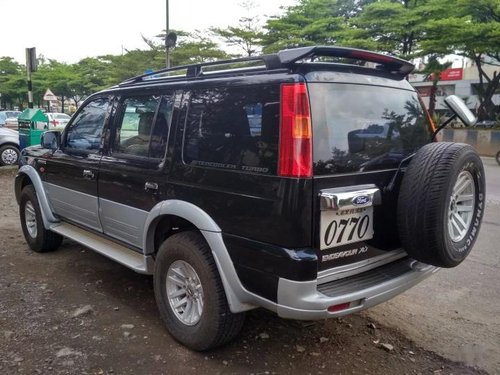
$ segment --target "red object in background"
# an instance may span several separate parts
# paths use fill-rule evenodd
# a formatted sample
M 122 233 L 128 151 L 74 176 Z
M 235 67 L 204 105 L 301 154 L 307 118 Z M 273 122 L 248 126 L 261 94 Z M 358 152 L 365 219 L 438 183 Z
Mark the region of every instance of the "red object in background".
M 447 69 L 441 73 L 440 77 L 440 81 L 460 80 L 463 78 L 463 68 L 449 68 Z
M 463 77 L 463 68 L 449 68 L 445 70 L 440 74 L 440 81 L 461 80 Z M 430 74 L 427 80 L 432 81 L 434 78 L 434 74 Z

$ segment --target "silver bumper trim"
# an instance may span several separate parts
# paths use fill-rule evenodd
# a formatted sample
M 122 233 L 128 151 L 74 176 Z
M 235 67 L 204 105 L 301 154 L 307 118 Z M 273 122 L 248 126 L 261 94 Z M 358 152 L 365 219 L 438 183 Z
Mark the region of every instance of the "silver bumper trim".
M 382 302 L 386 301 L 412 287 L 439 270 L 439 268 L 421 263 L 407 257 L 400 265 L 407 268 L 396 277 L 387 277 L 384 281 L 372 276 L 368 271 L 362 287 L 356 286 L 355 280 L 351 283 L 346 278 L 343 288 L 335 288 L 334 280 L 332 284 L 334 292 L 329 295 L 324 294 L 318 290 L 317 280 L 301 282 L 280 278 L 278 285 L 278 297 L 277 312 L 280 317 L 303 320 L 311 320 L 342 316 L 369 308 Z M 345 303 L 352 302 L 351 307 L 335 312 L 329 312 L 328 307 Z M 325 283 L 319 286 L 324 287 Z

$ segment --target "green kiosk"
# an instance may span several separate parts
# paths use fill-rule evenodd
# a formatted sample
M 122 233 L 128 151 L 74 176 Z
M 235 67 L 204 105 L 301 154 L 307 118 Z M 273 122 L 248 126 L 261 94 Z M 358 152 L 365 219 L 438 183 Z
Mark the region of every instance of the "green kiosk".
M 48 128 L 49 121 L 47 116 L 39 109 L 25 109 L 18 118 L 19 144 L 21 150 L 25 148 L 34 145 L 39 145 L 41 141 L 41 136 Z

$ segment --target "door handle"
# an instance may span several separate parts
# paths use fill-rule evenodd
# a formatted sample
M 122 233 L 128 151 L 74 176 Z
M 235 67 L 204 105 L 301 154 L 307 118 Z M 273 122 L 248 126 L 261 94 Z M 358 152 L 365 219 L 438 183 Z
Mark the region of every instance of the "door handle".
M 155 182 L 146 182 L 145 185 L 145 191 L 157 191 L 158 189 L 158 184 Z
M 95 176 L 92 170 L 90 170 L 84 169 L 83 172 L 83 178 L 85 179 L 92 180 L 96 177 Z

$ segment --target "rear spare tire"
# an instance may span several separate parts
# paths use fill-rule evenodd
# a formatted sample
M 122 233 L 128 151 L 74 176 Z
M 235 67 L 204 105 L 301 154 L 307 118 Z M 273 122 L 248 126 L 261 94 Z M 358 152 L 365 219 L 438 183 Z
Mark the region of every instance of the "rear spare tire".
M 477 152 L 469 145 L 457 143 L 440 142 L 427 144 L 418 151 L 409 164 L 402 182 L 398 200 L 398 228 L 402 245 L 410 256 L 419 261 L 441 267 L 454 267 L 461 263 L 469 254 L 478 235 L 484 211 L 485 181 L 483 164 Z

